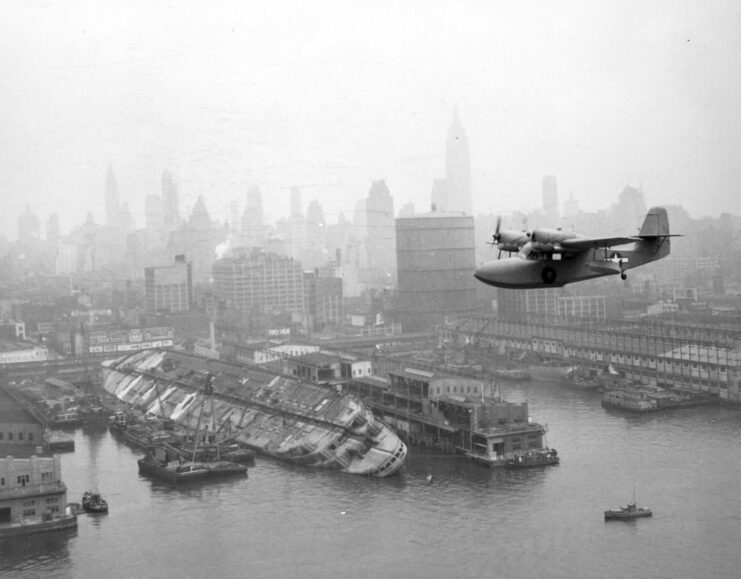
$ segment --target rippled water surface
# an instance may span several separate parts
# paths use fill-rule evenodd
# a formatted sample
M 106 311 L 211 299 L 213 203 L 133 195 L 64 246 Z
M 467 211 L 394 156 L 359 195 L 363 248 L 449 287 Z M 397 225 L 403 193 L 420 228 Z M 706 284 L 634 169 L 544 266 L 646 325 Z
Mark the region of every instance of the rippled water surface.
M 626 415 L 601 409 L 599 396 L 571 391 L 544 383 L 524 383 L 504 388 L 504 399 L 529 402 L 532 418 L 548 425 L 548 443 L 559 450 L 561 466 L 523 471 L 489 470 L 457 457 L 434 455 L 413 448 L 405 474 L 391 479 L 368 479 L 259 459 L 247 477 L 216 484 L 172 488 L 138 476 L 136 460 L 141 454 L 112 438 L 106 431 L 75 431 L 76 452 L 61 455 L 70 501 L 79 501 L 84 489 L 98 489 L 111 504 L 108 516 L 81 515 L 76 533 L 0 542 L 0 577 L 341 577 L 642 577 L 659 578 L 738 577 L 741 573 L 741 411 L 711 406 L 643 416 Z M 630 501 L 635 487 L 639 504 L 653 508 L 654 518 L 625 522 L 604 522 L 602 511 Z

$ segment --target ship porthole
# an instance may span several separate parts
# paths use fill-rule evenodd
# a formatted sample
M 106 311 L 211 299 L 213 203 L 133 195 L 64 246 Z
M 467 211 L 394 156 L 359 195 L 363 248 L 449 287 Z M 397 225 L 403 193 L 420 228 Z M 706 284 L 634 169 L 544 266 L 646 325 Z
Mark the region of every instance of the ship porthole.
M 551 267 L 545 267 L 542 272 L 541 276 L 544 283 L 549 284 L 553 283 L 556 279 L 556 270 Z

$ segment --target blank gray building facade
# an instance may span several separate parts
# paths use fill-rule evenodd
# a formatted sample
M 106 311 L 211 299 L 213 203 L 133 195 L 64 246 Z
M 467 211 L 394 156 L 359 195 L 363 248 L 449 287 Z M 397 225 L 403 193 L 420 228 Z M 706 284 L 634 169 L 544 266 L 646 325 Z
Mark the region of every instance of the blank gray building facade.
M 396 219 L 398 294 L 398 309 L 403 331 L 430 331 L 447 318 L 471 313 L 475 310 L 476 282 L 473 276 L 475 267 L 474 246 L 474 221 L 472 216 L 459 213 L 432 212 L 424 215 Z

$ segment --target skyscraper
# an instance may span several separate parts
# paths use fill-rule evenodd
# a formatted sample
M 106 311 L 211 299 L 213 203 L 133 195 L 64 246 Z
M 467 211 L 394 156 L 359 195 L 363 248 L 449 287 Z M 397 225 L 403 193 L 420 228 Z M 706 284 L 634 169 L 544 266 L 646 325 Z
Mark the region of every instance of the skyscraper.
M 446 169 L 447 189 L 443 205 L 437 209 L 448 212 L 463 212 L 470 215 L 472 211 L 471 177 L 469 147 L 466 135 L 462 127 L 458 113 L 457 107 L 454 112 L 453 120 L 448 133 L 446 148 Z
M 431 194 L 431 206 L 425 209 L 433 211 L 444 210 L 443 208 L 448 204 L 449 186 L 448 180 L 444 178 L 434 178 Z
M 112 166 L 112 164 L 109 164 L 106 178 L 105 201 L 106 225 L 111 226 L 117 226 L 119 219 L 119 205 L 120 205 L 118 188 Z
M 171 228 L 178 225 L 179 219 L 179 207 L 178 190 L 176 185 L 169 170 L 164 170 L 162 177 L 162 194 L 163 216 L 164 222 L 167 227 Z
M 276 225 L 279 235 L 283 238 L 287 252 L 292 257 L 298 259 L 302 251 L 306 244 L 306 220 L 302 214 L 301 193 L 299 187 L 292 187 L 290 191 L 290 216 L 286 219 L 279 220 Z
M 46 224 L 46 239 L 49 241 L 57 241 L 60 236 L 60 230 L 59 219 L 57 213 L 52 213 L 48 218 Z
M 18 239 L 22 242 L 29 242 L 38 241 L 40 238 L 40 222 L 38 216 L 31 211 L 28 203 L 25 212 L 21 214 L 18 220 Z
M 229 222 L 228 220 L 230 234 L 238 234 L 241 230 L 241 220 L 239 214 L 240 209 L 239 206 L 239 201 L 232 199 L 229 204 Z
M 117 225 L 123 232 L 128 233 L 134 231 L 135 227 L 133 216 L 129 208 L 128 203 L 125 202 L 120 205 Z
M 292 187 L 290 191 L 290 204 L 291 212 L 290 217 L 294 218 L 302 216 L 301 199 L 301 193 L 299 187 Z
M 393 198 L 384 180 L 376 180 L 372 184 L 366 203 L 366 214 L 367 236 L 366 246 L 367 252 L 367 269 L 368 281 L 372 286 L 383 287 L 393 284 L 396 276 L 396 235 Z
M 546 214 L 559 216 L 559 211 L 557 187 L 556 177 L 552 175 L 547 175 L 543 177 L 542 188 L 542 208 Z
M 158 232 L 162 229 L 164 224 L 163 217 L 163 206 L 161 196 L 154 194 L 148 194 L 145 199 L 145 225 L 147 229 L 153 232 Z
M 264 246 L 266 239 L 266 233 L 263 221 L 263 210 L 262 195 L 261 191 L 257 185 L 252 185 L 247 193 L 247 201 L 241 222 L 241 231 L 243 242 L 246 247 L 260 247 Z

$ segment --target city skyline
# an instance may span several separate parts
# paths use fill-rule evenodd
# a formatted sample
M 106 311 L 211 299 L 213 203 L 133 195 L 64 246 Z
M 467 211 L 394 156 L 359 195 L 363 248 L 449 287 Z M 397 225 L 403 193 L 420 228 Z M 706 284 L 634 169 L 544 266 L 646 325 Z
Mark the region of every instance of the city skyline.
M 19 216 L 28 204 L 43 221 L 56 212 L 64 233 L 92 212 L 98 223 L 105 223 L 104 189 L 108 167 L 113 165 L 120 201 L 128 203 L 138 227 L 143 227 L 146 195 L 159 192 L 162 173 L 169 170 L 179 189 L 181 213 L 187 214 L 202 194 L 214 220 L 228 221 L 233 199 L 243 203 L 252 184 L 264 191 L 266 222 L 288 215 L 291 187 L 299 187 L 306 204 L 316 198 L 333 224 L 341 211 L 347 218 L 375 180 L 385 180 L 398 209 L 411 201 L 419 213 L 428 209 L 434 180 L 445 176 L 445 138 L 456 106 L 470 146 L 473 214 L 494 214 L 539 208 L 543 175 L 556 176 L 561 203 L 573 195 L 585 211 L 601 209 L 626 185 L 642 186 L 651 205 L 680 204 L 694 216 L 741 213 L 741 199 L 733 190 L 741 175 L 732 160 L 741 145 L 741 122 L 734 108 L 741 81 L 738 71 L 740 9 L 734 2 L 718 2 L 711 11 L 692 2 L 531 4 L 447 3 L 431 6 L 412 1 L 399 5 L 326 2 L 325 11 L 284 0 L 265 7 L 226 3 L 213 10 L 204 3 L 108 5 L 11 3 L 0 29 L 0 67 L 5 105 L 0 112 L 2 167 L 0 185 L 5 203 L 0 231 L 14 240 Z

